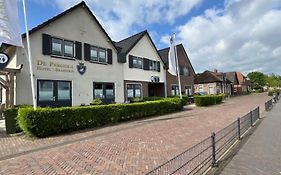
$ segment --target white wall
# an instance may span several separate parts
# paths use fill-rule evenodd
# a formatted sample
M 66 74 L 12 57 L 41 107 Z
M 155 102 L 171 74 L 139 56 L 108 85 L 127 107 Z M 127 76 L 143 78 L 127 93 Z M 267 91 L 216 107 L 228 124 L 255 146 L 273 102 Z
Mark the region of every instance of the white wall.
M 154 48 L 147 35 L 145 35 L 134 47 L 128 54 L 126 59 L 127 59 L 126 63 L 124 65 L 124 79 L 127 80 L 138 81 L 142 81 L 151 82 L 151 76 L 159 76 L 160 80 L 163 83 L 165 81 L 164 74 L 163 63 L 157 52 Z M 131 55 L 146 58 L 157 61 L 160 61 L 160 72 L 140 69 L 134 68 L 129 68 L 129 55 Z
M 36 32 L 30 35 L 32 62 L 35 78 L 35 83 L 37 86 L 37 79 L 66 80 L 72 81 L 72 86 L 73 94 L 72 92 L 73 105 L 79 105 L 82 103 L 89 104 L 93 98 L 93 82 L 115 82 L 115 102 L 124 102 L 123 67 L 122 63 L 117 63 L 117 52 L 111 43 L 88 12 L 82 7 L 79 8 Z M 44 33 L 61 38 L 82 42 L 82 60 L 69 60 L 51 57 L 42 54 L 42 33 Z M 24 67 L 21 73 L 17 75 L 16 96 L 16 104 L 32 104 L 28 62 L 26 56 L 23 52 L 19 51 L 17 54 L 17 64 L 24 64 Z M 84 58 L 84 43 L 87 43 L 101 47 L 112 49 L 113 62 L 112 65 L 107 65 L 92 63 L 83 60 Z M 43 70 L 38 70 L 38 61 L 42 61 L 46 63 L 48 68 L 52 68 L 51 63 L 57 63 L 74 67 L 69 69 L 67 69 L 73 72 L 59 72 L 52 69 L 51 71 Z M 80 75 L 77 70 L 76 66 L 79 62 L 83 62 L 87 67 L 84 75 Z

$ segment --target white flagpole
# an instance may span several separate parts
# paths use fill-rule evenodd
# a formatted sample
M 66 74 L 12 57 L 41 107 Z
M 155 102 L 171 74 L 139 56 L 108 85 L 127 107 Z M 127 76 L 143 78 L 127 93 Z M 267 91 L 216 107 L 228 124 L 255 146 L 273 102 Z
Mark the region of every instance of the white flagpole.
M 179 65 L 177 53 L 177 45 L 175 42 L 174 47 L 175 54 L 176 64 L 177 73 L 178 81 L 179 89 L 180 99 L 182 99 L 181 83 L 180 79 L 179 66 Z
M 35 111 L 37 107 L 37 106 L 35 94 L 34 81 L 33 72 L 32 63 L 30 47 L 29 33 L 28 29 L 26 13 L 25 2 L 25 0 L 22 0 L 23 4 L 23 9 L 25 25 L 26 34 L 27 46 L 28 53 L 28 57 L 30 72 L 31 85 L 32 93 L 33 107 Z

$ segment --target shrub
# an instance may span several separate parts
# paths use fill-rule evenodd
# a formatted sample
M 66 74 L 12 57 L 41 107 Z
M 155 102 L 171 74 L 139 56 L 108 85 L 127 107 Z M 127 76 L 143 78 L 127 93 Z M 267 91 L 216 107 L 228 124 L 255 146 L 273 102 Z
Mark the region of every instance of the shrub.
M 18 133 L 22 131 L 18 124 L 17 119 L 18 112 L 19 108 L 31 107 L 30 106 L 30 105 L 21 105 L 17 106 L 10 108 L 5 109 L 3 113 L 5 117 L 6 132 L 7 134 L 11 134 Z
M 194 96 L 194 100 L 196 105 L 199 106 L 207 106 L 217 104 L 222 102 L 224 98 L 224 94 L 221 94 L 217 95 L 210 95 L 198 96 Z
M 19 109 L 18 120 L 20 126 L 26 134 L 35 136 L 40 137 L 44 137 L 52 135 L 81 129 L 94 127 L 101 126 L 108 124 L 120 122 L 128 120 L 132 120 L 144 117 L 169 113 L 177 111 L 182 110 L 182 100 L 175 98 L 168 98 L 163 100 L 144 102 L 139 102 L 128 104 L 118 104 L 100 105 L 80 107 L 73 107 L 51 108 L 38 108 L 36 111 L 31 108 L 23 108 Z
M 102 105 L 103 103 L 103 101 L 99 98 L 95 98 L 97 99 L 93 99 L 93 101 L 89 104 L 92 105 Z
M 152 97 L 144 97 L 143 100 L 146 101 L 151 101 L 160 100 L 164 99 L 164 97 L 154 96 L 150 96 Z
M 130 103 L 142 102 L 144 101 L 140 98 L 131 98 L 130 101 Z
M 273 96 L 274 93 L 277 93 L 275 94 L 280 93 L 280 90 L 278 89 L 272 89 L 274 90 L 269 90 L 268 92 L 268 96 Z

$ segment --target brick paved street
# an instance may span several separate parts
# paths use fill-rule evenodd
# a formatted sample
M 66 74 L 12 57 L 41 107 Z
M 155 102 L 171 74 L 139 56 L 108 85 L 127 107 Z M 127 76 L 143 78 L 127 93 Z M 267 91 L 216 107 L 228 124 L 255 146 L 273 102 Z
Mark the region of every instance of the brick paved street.
M 168 115 L 116 125 L 108 127 L 48 138 L 31 140 L 22 135 L 9 137 L 4 136 L 0 134 L 0 174 L 110 174 L 143 174 L 158 165 L 166 161 L 209 136 L 212 131 L 216 131 L 221 129 L 233 121 L 242 116 L 259 105 L 262 112 L 264 109 L 264 102 L 270 98 L 264 94 L 251 95 L 231 98 L 222 104 L 210 107 L 188 107 L 185 111 Z
M 281 111 L 281 104 L 279 101 L 273 108 L 266 116 L 263 121 L 257 129 L 245 144 L 242 148 L 233 158 L 230 162 L 223 170 L 221 174 L 224 175 L 238 175 L 242 174 L 253 175 L 274 175 L 281 174 L 281 135 L 280 137 L 281 129 L 281 119 L 280 115 Z

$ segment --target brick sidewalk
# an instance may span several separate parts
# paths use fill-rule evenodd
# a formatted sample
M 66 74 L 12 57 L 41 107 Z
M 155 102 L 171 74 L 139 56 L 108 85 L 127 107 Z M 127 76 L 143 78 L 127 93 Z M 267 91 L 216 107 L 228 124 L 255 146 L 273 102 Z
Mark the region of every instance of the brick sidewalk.
M 257 106 L 260 105 L 262 110 L 264 110 L 264 103 L 268 98 L 265 93 L 247 96 L 235 97 L 228 100 L 223 104 L 210 107 L 198 108 L 177 113 L 144 120 L 131 122 L 109 127 L 61 136 L 47 138 L 45 139 L 29 140 L 24 136 L 0 137 L 0 147 L 1 151 L 0 158 L 0 174 L 84 174 L 102 174 L 143 174 L 188 148 L 210 135 L 211 132 L 219 130 Z

